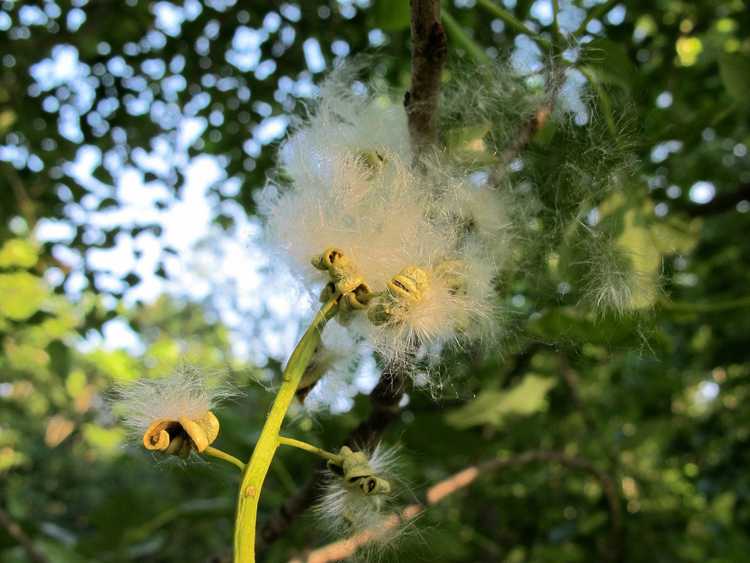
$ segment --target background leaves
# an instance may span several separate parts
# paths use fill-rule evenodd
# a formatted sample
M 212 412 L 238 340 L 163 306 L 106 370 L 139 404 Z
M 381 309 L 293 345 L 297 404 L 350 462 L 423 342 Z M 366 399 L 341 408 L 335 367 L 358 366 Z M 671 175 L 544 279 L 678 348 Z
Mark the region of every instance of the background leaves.
M 0 505 L 52 562 L 206 561 L 225 556 L 231 543 L 237 477 L 230 468 L 199 463 L 186 468 L 157 462 L 130 445 L 104 402 L 113 384 L 168 372 L 185 360 L 226 375 L 247 394 L 221 411 L 220 447 L 241 456 L 250 451 L 279 371 L 285 343 L 296 338 L 297 318 L 277 317 L 289 308 L 290 299 L 269 299 L 263 289 L 280 280 L 262 251 L 238 252 L 257 241 L 256 198 L 273 161 L 274 148 L 324 72 L 348 55 L 376 52 L 362 74 L 403 94 L 409 82 L 407 2 L 151 2 L 2 2 L 0 6 Z M 566 35 L 595 10 L 577 49 L 570 38 L 562 57 L 577 71 L 589 120 L 586 128 L 575 126 L 575 109 L 546 123 L 513 171 L 513 201 L 539 210 L 539 220 L 520 233 L 532 248 L 518 263 L 524 275 L 501 281 L 501 308 L 514 330 L 489 351 L 461 350 L 441 368 L 448 376 L 436 399 L 416 388 L 385 440 L 403 444 L 414 494 L 470 464 L 545 448 L 581 457 L 612 477 L 623 516 L 615 537 L 606 493 L 592 476 L 549 463 L 506 467 L 448 499 L 419 520 L 421 538 L 409 538 L 385 560 L 420 561 L 742 561 L 748 551 L 750 509 L 747 333 L 750 246 L 747 242 L 750 171 L 747 107 L 750 14 L 741 1 L 634 0 L 626 3 L 559 2 Z M 539 84 L 512 80 L 495 68 L 496 104 L 478 108 L 473 90 L 488 80 L 466 57 L 473 53 L 509 65 L 541 33 L 543 59 L 552 36 L 549 1 L 443 3 L 453 23 L 442 119 L 443 138 L 478 167 L 508 150 L 542 98 Z M 649 283 L 635 314 L 596 316 L 586 305 L 591 251 L 632 264 Z M 295 410 L 291 432 L 333 449 L 370 411 L 361 388 L 353 384 L 334 415 Z M 317 466 L 301 452 L 282 452 L 264 493 L 261 520 L 267 519 Z M 282 561 L 326 540 L 306 515 L 265 552 L 268 561 Z M 0 560 L 25 563 L 28 554 L 0 528 Z M 204 222 L 216 226 L 202 240 L 180 246 Z M 449 88 L 462 72 L 471 75 L 463 91 Z M 216 250 L 230 256 L 219 268 L 209 259 Z M 232 273 L 229 266 L 245 261 L 259 267 Z M 503 130 L 487 130 L 487 121 L 508 123 Z M 185 206 L 206 213 L 185 219 Z M 174 234 L 168 220 L 190 227 Z M 147 284 L 160 289 L 145 299 Z

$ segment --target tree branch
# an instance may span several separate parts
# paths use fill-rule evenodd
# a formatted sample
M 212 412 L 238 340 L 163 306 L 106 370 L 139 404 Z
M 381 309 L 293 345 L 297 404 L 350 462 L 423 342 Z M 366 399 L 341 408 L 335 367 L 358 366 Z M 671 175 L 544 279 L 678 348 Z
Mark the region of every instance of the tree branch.
M 372 409 L 367 419 L 363 421 L 351 432 L 346 441 L 347 445 L 369 449 L 373 448 L 386 428 L 400 415 L 401 409 L 399 405 L 406 388 L 406 379 L 404 373 L 386 369 L 382 373 L 378 383 L 369 396 Z
M 398 514 L 394 514 L 384 526 L 385 532 L 413 519 L 429 507 L 438 503 L 453 494 L 469 486 L 479 477 L 505 468 L 521 466 L 537 462 L 558 464 L 569 469 L 588 473 L 599 483 L 606 498 L 610 515 L 610 537 L 607 558 L 611 560 L 615 559 L 620 548 L 620 540 L 622 525 L 621 509 L 615 483 L 606 473 L 598 469 L 589 461 L 581 457 L 567 455 L 561 452 L 540 450 L 526 452 L 509 458 L 493 459 L 478 465 L 470 466 L 427 489 L 424 502 L 409 505 Z M 354 555 L 359 548 L 378 538 L 374 531 L 365 531 L 345 539 L 332 543 L 312 551 L 306 557 L 290 559 L 289 563 L 327 563 L 343 560 Z
M 43 553 L 38 550 L 29 536 L 25 532 L 11 517 L 5 510 L 0 509 L 0 527 L 4 528 L 10 537 L 16 541 L 25 551 L 30 561 L 34 563 L 49 563 L 48 559 Z
M 534 113 L 521 126 L 517 132 L 515 141 L 505 150 L 501 154 L 496 168 L 503 169 L 519 156 L 529 145 L 536 134 L 544 127 L 554 110 L 559 92 L 564 82 L 565 72 L 563 68 L 554 65 L 548 72 L 547 78 L 548 86 L 544 99 Z
M 404 103 L 408 117 L 409 128 L 412 144 L 415 154 L 419 154 L 424 148 L 437 142 L 437 113 L 441 74 L 447 53 L 446 35 L 440 20 L 440 0 L 411 0 L 411 27 L 412 51 L 411 89 L 406 93 Z

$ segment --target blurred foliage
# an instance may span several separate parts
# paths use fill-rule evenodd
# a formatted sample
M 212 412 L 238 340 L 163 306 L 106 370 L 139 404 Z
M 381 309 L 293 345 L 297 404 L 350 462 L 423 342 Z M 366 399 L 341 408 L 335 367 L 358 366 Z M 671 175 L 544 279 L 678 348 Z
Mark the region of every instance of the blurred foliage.
M 378 50 L 367 72 L 403 91 L 410 67 L 406 1 L 275 2 L 99 0 L 0 3 L 0 505 L 52 562 L 203 561 L 226 552 L 231 543 L 237 476 L 229 466 L 161 464 L 129 445 L 104 401 L 114 384 L 142 376 L 157 377 L 185 361 L 225 374 L 248 394 L 218 411 L 223 424 L 218 446 L 245 457 L 256 436 L 271 396 L 261 387 L 280 372 L 277 362 L 255 367 L 235 358 L 229 332 L 206 307 L 165 295 L 151 304 L 129 302 L 102 283 L 86 258 L 91 250 L 111 248 L 123 237 L 160 236 L 160 226 L 146 216 L 128 222 L 86 220 L 91 213 L 120 207 L 121 170 L 132 165 L 146 198 L 161 186 L 174 199 L 185 189 L 189 159 L 214 154 L 238 190 L 218 181 L 209 191 L 213 220 L 228 230 L 235 219 L 230 202 L 251 214 L 273 157 L 272 119 L 299 109 L 323 70 L 314 54 L 318 47 L 327 67 L 347 55 Z M 592 15 L 574 64 L 591 88 L 594 127 L 582 128 L 551 123 L 535 135 L 527 158 L 544 223 L 529 226 L 528 237 L 540 240 L 529 260 L 548 265 L 540 275 L 509 287 L 508 315 L 525 329 L 501 351 L 477 359 L 470 350 L 455 354 L 444 370 L 453 374 L 437 401 L 417 389 L 386 439 L 403 443 L 414 493 L 474 462 L 536 449 L 555 450 L 586 459 L 614 480 L 623 511 L 614 560 L 634 562 L 744 562 L 750 549 L 750 417 L 742 405 L 750 393 L 748 290 L 750 183 L 750 10 L 742 0 L 633 0 L 623 4 L 577 0 L 559 3 L 573 19 Z M 548 464 L 530 464 L 489 474 L 427 513 L 388 561 L 599 561 L 612 552 L 612 517 L 602 485 L 587 474 Z M 507 60 L 522 41 L 517 28 L 480 1 L 443 4 L 456 23 L 449 38 L 455 69 L 469 65 L 461 53 Z M 593 249 L 615 261 L 626 255 L 642 280 L 629 307 L 641 313 L 597 317 L 580 305 L 593 270 L 577 258 Z M 295 411 L 292 432 L 333 449 L 368 412 L 367 397 L 358 396 L 351 410 L 337 417 Z M 302 452 L 282 451 L 263 495 L 261 520 L 265 521 L 317 465 Z M 444 133 L 461 158 L 482 160 L 475 143 L 499 152 L 513 141 L 512 127 L 504 135 L 473 124 Z M 266 554 L 277 562 L 325 541 L 305 514 Z M 514 20 L 550 33 L 550 2 L 519 0 L 503 3 Z M 141 350 L 103 341 L 97 332 L 110 319 L 121 319 L 141 337 Z M 62 244 L 37 239 L 34 229 L 44 220 L 64 221 L 74 233 Z M 0 529 L 0 561 L 21 563 L 29 557 L 5 529 Z M 84 146 L 97 148 L 99 157 L 86 183 L 71 168 Z M 41 84 L 37 78 L 64 56 L 73 74 Z M 520 125 L 533 109 L 518 105 L 495 109 Z M 198 119 L 200 134 L 183 147 L 184 119 Z M 625 185 L 606 185 L 613 166 L 627 169 Z M 65 290 L 68 278 L 84 273 L 83 290 L 74 296 Z M 451 103 L 454 123 L 474 110 Z M 121 276 L 129 288 L 140 282 L 135 270 Z M 634 151 L 639 165 L 622 158 Z M 71 251 L 82 263 L 66 263 Z M 605 148 L 582 154 L 585 145 Z M 594 209 L 597 221 L 582 221 Z

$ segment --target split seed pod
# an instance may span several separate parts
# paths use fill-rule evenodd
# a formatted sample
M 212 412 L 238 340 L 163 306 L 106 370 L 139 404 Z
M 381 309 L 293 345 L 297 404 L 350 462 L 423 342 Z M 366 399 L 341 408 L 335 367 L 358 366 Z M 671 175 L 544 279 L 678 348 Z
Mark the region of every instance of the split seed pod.
M 194 367 L 182 366 L 169 376 L 158 378 L 143 378 L 118 388 L 113 407 L 122 415 L 124 423 L 138 443 L 147 450 L 186 458 L 193 452 L 202 453 L 217 439 L 221 426 L 213 411 L 220 401 L 235 395 L 234 391 L 222 384 L 209 386 L 203 373 Z
M 328 272 L 331 280 L 324 288 L 321 293 L 320 300 L 325 302 L 331 299 L 337 292 L 341 294 L 340 317 L 344 321 L 348 320 L 355 311 L 365 309 L 372 298 L 372 292 L 362 276 L 358 273 L 355 263 L 338 248 L 330 247 L 321 254 L 314 257 L 311 261 L 312 265 L 317 269 Z
M 363 452 L 354 452 L 348 446 L 343 446 L 340 450 L 339 455 L 342 463 L 338 464 L 329 460 L 327 466 L 332 472 L 342 477 L 343 482 L 345 487 L 361 492 L 364 496 L 375 495 L 385 495 L 391 493 L 391 487 L 388 481 L 378 476 L 370 465 L 367 455 Z
M 193 419 L 186 417 L 180 417 L 176 419 L 163 419 L 154 421 L 147 429 L 143 435 L 143 445 L 147 450 L 160 451 L 170 455 L 178 455 L 183 458 L 187 457 L 193 448 L 200 453 L 215 441 L 218 436 L 220 427 L 219 421 L 211 411 L 207 411 L 203 416 Z

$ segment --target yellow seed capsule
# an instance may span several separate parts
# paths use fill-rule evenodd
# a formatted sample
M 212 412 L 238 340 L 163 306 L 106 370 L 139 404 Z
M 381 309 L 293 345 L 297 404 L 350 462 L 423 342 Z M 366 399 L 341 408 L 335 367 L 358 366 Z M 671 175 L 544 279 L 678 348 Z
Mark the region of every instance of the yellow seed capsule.
M 345 307 L 356 310 L 366 309 L 373 296 L 373 294 L 368 285 L 363 282 L 358 285 L 350 292 L 344 295 L 346 304 Z
M 162 451 L 169 455 L 178 455 L 184 446 L 186 441 L 189 442 L 189 440 L 186 440 L 186 436 L 182 434 L 179 434 L 172 437 L 169 442 L 168 446 Z
M 429 288 L 429 278 L 427 273 L 421 268 L 414 266 L 409 266 L 404 269 L 387 283 L 388 290 L 394 297 L 411 302 L 420 302 Z
M 376 475 L 374 471 L 369 464 L 367 456 L 362 452 L 354 452 L 348 446 L 343 446 L 338 453 L 342 460 L 340 465 L 329 462 L 328 465 L 330 469 L 341 476 L 346 487 L 359 491 L 366 496 L 373 495 L 383 495 L 391 493 L 391 487 L 388 481 Z
M 144 433 L 142 442 L 145 448 L 152 451 L 160 451 L 170 455 L 179 455 L 186 458 L 192 448 L 201 453 L 212 443 L 216 440 L 220 427 L 219 421 L 211 411 L 207 411 L 202 415 L 194 418 L 182 417 L 175 419 L 160 419 L 153 422 Z
M 328 272 L 330 281 L 321 291 L 320 298 L 321 302 L 327 302 L 335 297 L 337 293 L 341 296 L 339 311 L 339 322 L 346 323 L 350 321 L 355 311 L 366 309 L 373 296 L 370 288 L 359 273 L 355 264 L 342 250 L 334 247 L 329 247 L 321 254 L 314 257 L 311 262 L 315 268 Z
M 399 312 L 403 313 L 411 306 L 423 300 L 430 288 L 429 276 L 424 269 L 414 266 L 410 266 L 405 268 L 395 276 L 386 284 L 388 291 L 378 296 L 368 309 L 368 319 L 376 326 L 388 323 L 398 316 Z
M 353 318 L 356 312 L 366 309 L 374 296 L 367 284 L 363 283 L 350 292 L 343 294 L 339 303 L 338 318 L 340 324 L 347 326 Z
M 337 291 L 343 295 L 353 292 L 361 286 L 367 287 L 364 280 L 358 273 L 356 266 L 351 259 L 340 249 L 333 247 L 329 247 L 321 254 L 314 257 L 311 261 L 312 265 L 317 269 L 329 272 L 330 279 Z
M 314 257 L 311 261 L 312 265 L 317 269 L 330 271 L 333 267 L 335 263 L 343 257 L 343 253 L 340 249 L 333 247 L 329 247 L 321 254 Z

